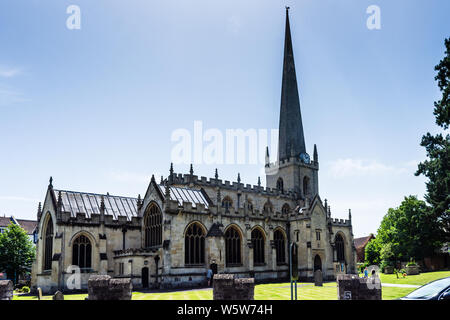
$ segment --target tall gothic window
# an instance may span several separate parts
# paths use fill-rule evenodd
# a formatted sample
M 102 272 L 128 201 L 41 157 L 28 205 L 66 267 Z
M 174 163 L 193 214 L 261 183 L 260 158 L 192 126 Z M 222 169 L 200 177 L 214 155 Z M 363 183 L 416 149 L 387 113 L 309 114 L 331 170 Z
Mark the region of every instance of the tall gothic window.
M 276 261 L 278 265 L 283 264 L 286 262 L 286 255 L 285 238 L 283 232 L 277 229 L 274 233 L 274 243 L 276 251 Z
M 309 188 L 310 190 L 309 182 L 309 178 L 305 176 L 303 180 L 303 192 L 304 196 L 305 196 L 309 195 L 310 191 Z
M 92 246 L 90 240 L 84 235 L 80 235 L 74 240 L 72 248 L 72 264 L 80 267 L 80 269 L 86 269 L 91 268 Z
M 223 199 L 222 203 L 222 207 L 225 208 L 225 212 L 228 213 L 231 208 L 233 204 L 231 199 L 227 196 Z
M 283 179 L 280 177 L 277 181 L 277 190 L 281 192 L 282 194 L 284 191 L 284 186 Z
M 335 242 L 337 256 L 337 260 L 340 262 L 345 262 L 345 254 L 344 250 L 345 246 L 344 245 L 344 241 L 341 235 L 338 234 L 336 237 Z
M 48 219 L 46 228 L 44 244 L 44 270 L 51 270 L 52 266 L 53 246 L 53 223 L 51 217 L 49 213 L 49 219 Z
M 261 231 L 257 228 L 255 228 L 251 233 L 251 241 L 253 246 L 253 250 L 254 256 L 253 254 L 254 265 L 262 265 L 265 263 L 264 250 L 264 237 Z
M 226 262 L 226 266 L 236 266 L 241 265 L 241 239 L 240 235 L 238 231 L 235 227 L 230 227 L 225 233 L 225 240 Z
M 197 223 L 192 223 L 188 228 L 185 235 L 185 265 L 200 265 L 205 263 L 205 234 L 203 228 Z
M 162 216 L 161 212 L 156 204 L 152 203 L 146 210 L 144 217 L 145 242 L 145 247 L 157 246 L 162 244 Z
M 289 214 L 290 210 L 290 207 L 287 203 L 283 205 L 282 210 L 282 214 L 286 214 L 285 215 Z

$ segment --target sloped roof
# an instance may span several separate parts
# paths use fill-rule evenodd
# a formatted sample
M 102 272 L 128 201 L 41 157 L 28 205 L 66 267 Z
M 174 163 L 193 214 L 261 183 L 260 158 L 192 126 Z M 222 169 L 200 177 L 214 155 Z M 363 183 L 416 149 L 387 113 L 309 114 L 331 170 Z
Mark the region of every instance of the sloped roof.
M 356 248 L 360 248 L 365 246 L 372 238 L 375 238 L 373 234 L 371 234 L 365 237 L 355 238 L 354 240 L 354 244 Z
M 205 208 L 209 208 L 209 203 L 205 195 L 201 190 L 183 187 L 173 186 L 169 186 L 170 192 L 170 199 L 178 201 L 179 205 L 181 205 L 185 202 L 191 202 L 193 207 L 196 207 L 197 204 L 204 204 Z M 159 189 L 163 195 L 165 192 L 165 185 L 158 185 Z
M 28 235 L 32 234 L 35 229 L 37 225 L 37 221 L 34 220 L 16 219 L 13 217 L 0 217 L 0 227 L 5 227 L 9 226 L 10 223 L 14 221 L 26 231 Z
M 28 234 L 32 234 L 34 231 L 37 225 L 37 221 L 33 220 L 16 219 L 16 220 L 19 224 L 27 233 Z
M 54 190 L 55 196 L 58 197 L 59 192 L 61 192 L 62 206 L 62 212 L 70 212 L 72 217 L 76 217 L 77 213 L 85 214 L 86 218 L 90 218 L 92 214 L 100 214 L 101 199 L 103 196 L 105 207 L 105 215 L 112 215 L 113 219 L 117 220 L 119 216 L 126 216 L 128 221 L 137 216 L 137 198 L 117 196 L 80 192 L 61 190 Z

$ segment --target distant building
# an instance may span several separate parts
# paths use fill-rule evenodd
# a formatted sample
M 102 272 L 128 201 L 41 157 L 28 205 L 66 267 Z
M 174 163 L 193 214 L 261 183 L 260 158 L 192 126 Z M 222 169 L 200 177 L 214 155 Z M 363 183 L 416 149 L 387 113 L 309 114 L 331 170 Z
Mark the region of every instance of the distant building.
M 36 243 L 37 237 L 36 228 L 37 224 L 37 220 L 33 220 L 15 219 L 13 215 L 9 217 L 3 216 L 4 217 L 0 217 L 0 233 L 3 233 L 8 226 L 12 223 L 18 225 L 24 229 L 27 233 L 30 239 L 33 243 Z
M 365 248 L 368 243 L 373 239 L 375 239 L 375 237 L 371 232 L 371 234 L 365 237 L 355 238 L 354 241 L 354 245 L 356 249 L 357 262 L 364 262 L 365 260 Z

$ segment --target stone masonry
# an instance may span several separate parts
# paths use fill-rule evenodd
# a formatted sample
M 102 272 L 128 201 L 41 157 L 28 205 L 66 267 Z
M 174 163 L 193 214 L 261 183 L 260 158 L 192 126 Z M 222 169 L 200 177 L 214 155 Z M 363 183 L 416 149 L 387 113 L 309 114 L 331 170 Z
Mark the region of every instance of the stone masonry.
M 0 300 L 12 300 L 13 296 L 13 282 L 10 280 L 0 280 Z
M 338 300 L 382 300 L 382 292 L 380 279 L 377 277 L 365 278 L 361 278 L 355 274 L 345 274 L 341 275 L 337 275 Z
M 114 279 L 107 275 L 94 275 L 89 278 L 88 283 L 88 300 L 131 300 L 132 294 L 132 286 L 131 279 L 127 278 Z
M 213 289 L 213 300 L 254 300 L 254 278 L 237 278 L 235 279 L 233 274 L 214 274 Z

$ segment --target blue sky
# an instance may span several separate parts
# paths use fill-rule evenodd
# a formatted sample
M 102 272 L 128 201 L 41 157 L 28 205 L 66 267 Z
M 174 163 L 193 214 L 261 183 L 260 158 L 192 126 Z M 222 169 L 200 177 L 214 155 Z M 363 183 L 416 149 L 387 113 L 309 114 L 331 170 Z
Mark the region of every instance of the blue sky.
M 180 127 L 192 131 L 195 119 L 202 121 L 204 129 L 273 129 L 278 127 L 285 15 L 284 5 L 290 5 L 291 28 L 307 148 L 311 155 L 314 143 L 318 146 L 320 165 L 320 196 L 329 200 L 333 217 L 346 218 L 348 209 L 352 209 L 355 237 L 375 231 L 388 208 L 398 206 L 405 195 L 413 194 L 422 197 L 425 191 L 424 178 L 413 176 L 419 162 L 425 158 L 425 152 L 419 145 L 421 137 L 426 132 L 439 132 L 432 113 L 433 102 L 441 97 L 434 78 L 434 67 L 444 55 L 444 38 L 450 36 L 450 1 L 319 0 L 287 1 L 262 0 L 228 1 L 73 0 L 69 1 L 3 0 L 0 6 L 0 213 L 23 218 L 36 218 L 37 202 L 43 201 L 50 174 L 57 188 L 132 196 L 144 194 L 151 174 L 167 176 L 173 145 L 170 134 Z M 239 171 L 244 183 L 256 184 L 262 168 L 259 164 L 229 165 L 194 165 L 195 174 L 212 177 L 216 166 L 222 179 L 235 180 Z M 70 30 L 66 27 L 67 7 L 74 4 L 81 8 L 81 30 Z M 366 8 L 377 4 L 381 10 L 381 30 L 368 30 Z M 187 172 L 190 164 L 177 164 L 174 171 Z

